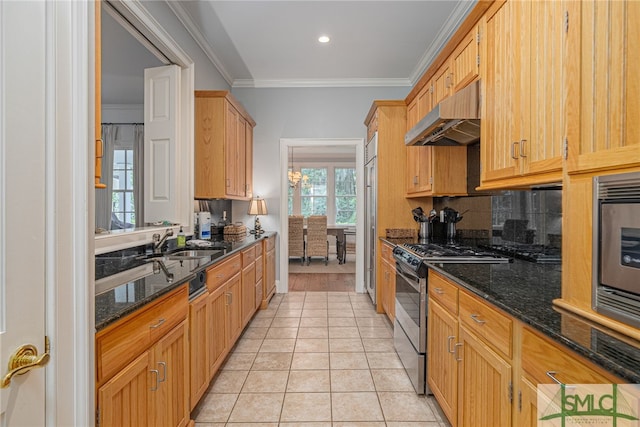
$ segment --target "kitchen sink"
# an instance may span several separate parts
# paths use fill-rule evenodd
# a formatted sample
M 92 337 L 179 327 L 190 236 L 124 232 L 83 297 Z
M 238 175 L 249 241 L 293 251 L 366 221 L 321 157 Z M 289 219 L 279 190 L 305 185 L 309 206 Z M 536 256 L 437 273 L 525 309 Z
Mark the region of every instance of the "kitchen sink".
M 195 250 L 189 249 L 191 250 L 182 250 L 170 253 L 164 255 L 167 259 L 174 260 L 199 259 L 199 258 L 210 257 L 222 252 L 221 250 L 207 249 L 199 249 Z

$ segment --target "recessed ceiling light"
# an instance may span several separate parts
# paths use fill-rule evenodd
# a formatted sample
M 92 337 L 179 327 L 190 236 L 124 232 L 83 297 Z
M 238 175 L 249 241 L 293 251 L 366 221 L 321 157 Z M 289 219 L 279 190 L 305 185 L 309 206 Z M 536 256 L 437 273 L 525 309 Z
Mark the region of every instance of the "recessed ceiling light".
M 325 35 L 318 37 L 318 41 L 321 43 L 328 43 L 330 40 L 331 39 L 327 36 Z

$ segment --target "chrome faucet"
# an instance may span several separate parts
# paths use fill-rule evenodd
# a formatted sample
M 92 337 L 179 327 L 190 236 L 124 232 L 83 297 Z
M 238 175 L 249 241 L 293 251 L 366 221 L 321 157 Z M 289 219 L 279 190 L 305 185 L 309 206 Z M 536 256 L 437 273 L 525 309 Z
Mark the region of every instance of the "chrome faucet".
M 162 246 L 165 242 L 167 238 L 173 235 L 173 229 L 167 229 L 163 237 L 161 238 L 160 239 L 160 234 L 157 233 L 153 234 L 154 249 L 154 253 L 161 253 L 161 248 Z

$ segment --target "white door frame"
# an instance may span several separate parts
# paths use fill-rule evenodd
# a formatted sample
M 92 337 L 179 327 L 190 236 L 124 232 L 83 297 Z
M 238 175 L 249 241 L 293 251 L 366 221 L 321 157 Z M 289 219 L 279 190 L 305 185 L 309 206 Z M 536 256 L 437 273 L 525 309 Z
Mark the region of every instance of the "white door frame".
M 288 293 L 288 290 L 288 200 L 288 175 L 289 147 L 334 146 L 354 146 L 356 150 L 356 183 L 363 183 L 364 177 L 364 138 L 319 139 L 321 138 L 280 138 L 280 147 L 281 194 L 280 203 L 280 228 L 281 232 L 280 241 L 280 279 L 277 285 L 277 293 Z M 364 194 L 363 187 L 358 184 L 356 196 L 356 246 L 364 249 Z M 356 270 L 355 291 L 359 293 L 365 292 L 364 279 L 364 252 L 360 249 L 356 254 Z

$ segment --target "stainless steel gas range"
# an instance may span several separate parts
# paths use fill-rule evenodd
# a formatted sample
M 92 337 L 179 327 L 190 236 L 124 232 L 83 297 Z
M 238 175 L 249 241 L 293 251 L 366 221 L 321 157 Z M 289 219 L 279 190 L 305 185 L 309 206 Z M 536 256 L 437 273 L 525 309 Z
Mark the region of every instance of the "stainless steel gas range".
M 410 378 L 415 389 L 418 394 L 431 394 L 426 381 L 427 341 L 427 275 L 429 263 L 508 263 L 511 259 L 494 253 L 463 246 L 430 244 L 424 244 L 405 244 L 394 248 L 393 255 L 396 261 L 396 283 L 395 306 L 394 345 L 405 369 Z

